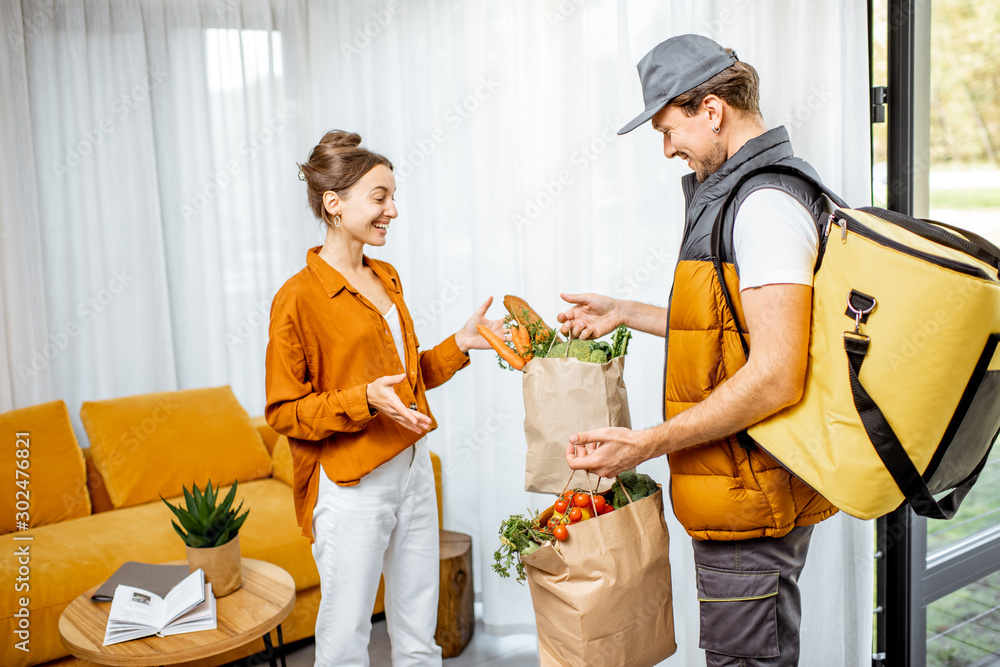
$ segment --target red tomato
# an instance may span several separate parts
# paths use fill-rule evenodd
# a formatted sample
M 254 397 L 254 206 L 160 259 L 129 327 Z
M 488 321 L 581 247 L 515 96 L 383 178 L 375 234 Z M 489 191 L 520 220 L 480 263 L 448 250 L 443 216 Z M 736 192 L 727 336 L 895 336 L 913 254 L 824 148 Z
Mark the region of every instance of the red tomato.
M 593 498 L 594 507 L 600 514 L 604 509 L 606 505 L 606 499 L 602 496 L 598 495 Z
M 554 526 L 560 522 L 560 518 L 554 515 L 548 520 L 547 525 L 550 527 Z
M 568 537 L 568 530 L 566 526 L 561 524 L 553 527 L 553 535 L 557 540 L 561 541 L 565 541 Z
M 561 498 L 554 502 L 554 511 L 561 514 L 565 512 L 568 506 L 568 502 L 565 498 Z
M 580 521 L 583 515 L 582 508 L 577 507 L 573 507 L 569 513 L 569 517 L 571 522 L 575 522 Z
M 581 508 L 586 507 L 590 505 L 590 497 L 587 493 L 577 492 L 573 497 L 573 505 Z

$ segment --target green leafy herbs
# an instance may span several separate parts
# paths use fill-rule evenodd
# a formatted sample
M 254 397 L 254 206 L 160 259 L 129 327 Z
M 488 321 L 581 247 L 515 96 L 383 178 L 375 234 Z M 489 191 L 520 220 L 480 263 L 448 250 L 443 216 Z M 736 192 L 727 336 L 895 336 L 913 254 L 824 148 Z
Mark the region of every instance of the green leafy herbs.
M 540 545 L 552 539 L 551 533 L 541 529 L 537 522 L 537 513 L 529 519 L 523 515 L 513 515 L 501 524 L 499 532 L 500 546 L 494 554 L 494 561 L 492 568 L 499 576 L 506 578 L 510 576 L 510 567 L 514 566 L 517 573 L 516 581 L 523 582 L 526 578 L 523 564 L 519 556 L 527 555 L 538 549 Z
M 622 471 L 611 488 L 614 494 L 612 505 L 616 510 L 630 503 L 629 497 L 634 502 L 654 494 L 658 489 L 657 483 L 647 475 L 633 471 Z M 624 492 L 621 485 L 625 487 Z
M 627 353 L 628 343 L 632 336 L 632 332 L 628 328 L 623 325 L 619 325 L 614 332 L 612 338 L 610 358 L 621 356 L 625 356 Z
M 173 528 L 190 548 L 207 548 L 220 546 L 235 538 L 248 515 L 249 510 L 240 514 L 243 502 L 234 510 L 232 506 L 237 490 L 236 481 L 225 498 L 217 505 L 218 495 L 221 484 L 213 488 L 210 479 L 204 493 L 193 483 L 191 492 L 183 487 L 186 508 L 172 505 L 161 496 L 161 500 L 169 507 L 180 523 L 172 521 Z

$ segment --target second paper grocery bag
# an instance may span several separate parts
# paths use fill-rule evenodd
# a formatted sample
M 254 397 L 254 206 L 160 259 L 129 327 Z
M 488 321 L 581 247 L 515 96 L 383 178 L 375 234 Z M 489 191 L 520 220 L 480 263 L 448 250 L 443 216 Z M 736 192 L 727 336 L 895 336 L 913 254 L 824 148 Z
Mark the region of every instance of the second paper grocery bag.
M 566 461 L 565 454 L 570 435 L 603 427 L 631 427 L 627 394 L 623 378 L 624 357 L 618 356 L 603 364 L 582 362 L 574 358 L 535 358 L 524 367 L 523 390 L 525 409 L 524 429 L 527 445 L 525 491 L 558 494 L 566 488 L 566 481 L 571 471 Z M 585 472 L 579 470 L 570 483 L 570 488 L 585 488 Z M 611 484 L 609 480 L 601 486 L 602 490 Z

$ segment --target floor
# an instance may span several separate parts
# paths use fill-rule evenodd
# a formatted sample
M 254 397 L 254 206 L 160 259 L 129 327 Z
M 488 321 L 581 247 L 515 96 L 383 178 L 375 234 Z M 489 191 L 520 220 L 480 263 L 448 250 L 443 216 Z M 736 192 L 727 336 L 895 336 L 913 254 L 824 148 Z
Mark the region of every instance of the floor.
M 499 637 L 486 634 L 483 630 L 481 621 L 477 620 L 477 627 L 469 644 L 460 655 L 443 661 L 443 667 L 531 667 L 538 664 L 537 636 L 528 634 Z M 385 619 L 373 624 L 372 635 L 369 650 L 371 667 L 391 667 L 390 646 Z M 287 667 L 312 667 L 314 663 L 314 644 L 310 639 L 290 646 L 290 652 L 286 655 Z M 249 663 L 245 660 L 230 667 L 245 667 L 250 664 L 255 665 L 266 665 L 267 661 L 251 658 Z M 479 618 L 479 605 L 477 604 L 477 619 Z

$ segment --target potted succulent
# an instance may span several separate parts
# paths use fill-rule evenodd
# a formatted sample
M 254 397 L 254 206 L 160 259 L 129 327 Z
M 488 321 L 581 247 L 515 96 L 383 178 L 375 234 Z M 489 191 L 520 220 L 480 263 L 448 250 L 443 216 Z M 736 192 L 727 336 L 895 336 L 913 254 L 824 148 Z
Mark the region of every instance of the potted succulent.
M 200 567 L 204 571 L 206 581 L 212 583 L 214 597 L 222 597 L 236 590 L 241 586 L 242 578 L 238 531 L 248 516 L 249 510 L 240 514 L 243 502 L 234 510 L 232 506 L 237 490 L 236 481 L 221 503 L 217 503 L 221 484 L 213 488 L 210 479 L 204 493 L 193 483 L 191 492 L 183 488 L 186 508 L 172 505 L 160 496 L 180 522 L 171 521 L 175 530 L 185 542 L 190 570 L 194 571 Z

